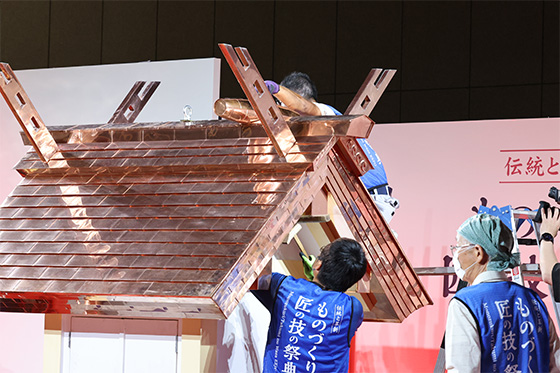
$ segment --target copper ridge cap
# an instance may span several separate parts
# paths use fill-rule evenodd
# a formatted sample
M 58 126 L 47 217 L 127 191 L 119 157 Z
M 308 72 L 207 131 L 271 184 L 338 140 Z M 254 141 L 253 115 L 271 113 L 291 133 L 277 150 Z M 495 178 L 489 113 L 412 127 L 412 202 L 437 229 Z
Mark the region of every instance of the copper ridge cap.
M 244 124 L 229 120 L 209 120 L 205 121 L 193 121 L 186 124 L 182 121 L 109 124 L 88 124 L 69 126 L 46 126 L 57 143 L 108 142 L 117 141 L 125 135 L 132 141 L 155 141 L 215 139 L 237 137 L 268 137 L 260 123 Z M 368 117 L 364 115 L 351 115 L 347 116 L 307 117 L 293 117 L 286 121 L 296 137 L 307 136 L 344 136 L 364 138 L 368 136 L 375 123 Z M 20 132 L 24 145 L 32 145 L 24 133 Z

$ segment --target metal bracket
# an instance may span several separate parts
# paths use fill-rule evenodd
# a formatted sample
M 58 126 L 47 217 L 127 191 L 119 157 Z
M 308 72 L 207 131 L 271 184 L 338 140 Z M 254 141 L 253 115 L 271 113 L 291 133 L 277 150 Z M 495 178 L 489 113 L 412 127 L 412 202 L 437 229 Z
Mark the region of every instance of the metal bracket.
M 264 82 L 264 81 L 250 55 L 247 49 L 242 47 L 237 47 L 234 49 L 230 44 L 218 44 L 225 58 L 232 70 L 245 94 L 256 112 L 259 119 L 280 157 L 284 160 L 289 151 L 295 145 L 296 140 Z
M 375 106 L 386 88 L 392 79 L 396 72 L 396 70 L 390 69 L 384 70 L 380 68 L 373 68 L 370 72 L 351 103 L 350 104 L 344 114 L 345 115 L 364 115 L 369 116 Z
M 146 81 L 137 81 L 133 86 L 108 122 L 109 123 L 133 123 L 149 100 L 161 82 L 157 81 L 151 81 L 146 87 Z
M 36 151 L 41 160 L 46 163 L 52 158 L 59 153 L 59 148 L 50 132 L 48 130 L 45 125 L 21 84 L 10 67 L 8 63 L 0 63 L 0 92 L 17 120 Z
M 356 138 L 347 136 L 339 139 L 336 144 L 336 148 L 340 153 L 348 162 L 349 167 L 354 174 L 358 176 L 362 176 L 374 168 L 364 151 L 359 143 Z

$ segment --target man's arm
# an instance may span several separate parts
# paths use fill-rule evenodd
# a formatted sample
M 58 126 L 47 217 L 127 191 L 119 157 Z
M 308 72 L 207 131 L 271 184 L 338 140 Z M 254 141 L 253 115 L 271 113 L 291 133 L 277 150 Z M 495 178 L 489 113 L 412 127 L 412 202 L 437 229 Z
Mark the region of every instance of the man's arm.
M 303 116 L 320 116 L 321 112 L 319 108 L 311 101 L 305 98 L 285 87 L 279 85 L 279 91 L 274 95 L 290 109 L 298 113 Z
M 476 322 L 470 312 L 464 304 L 456 299 L 452 299 L 449 304 L 445 338 L 445 347 L 446 369 L 450 372 L 480 372 L 481 356 L 481 347 Z
M 321 111 L 312 101 L 305 98 L 301 96 L 295 92 L 272 81 L 265 81 L 265 82 L 269 91 L 289 109 L 294 111 L 303 116 L 321 116 Z
M 560 282 L 560 277 L 554 281 L 552 274 L 554 265 L 559 262 L 554 251 L 554 243 L 550 241 L 541 240 L 540 245 L 540 265 L 543 281 L 551 285 L 555 282 Z M 555 238 L 560 228 L 560 209 L 556 208 L 542 209 L 542 222 L 540 228 L 541 238 L 546 232 Z M 560 285 L 560 283 L 556 283 L 556 287 Z

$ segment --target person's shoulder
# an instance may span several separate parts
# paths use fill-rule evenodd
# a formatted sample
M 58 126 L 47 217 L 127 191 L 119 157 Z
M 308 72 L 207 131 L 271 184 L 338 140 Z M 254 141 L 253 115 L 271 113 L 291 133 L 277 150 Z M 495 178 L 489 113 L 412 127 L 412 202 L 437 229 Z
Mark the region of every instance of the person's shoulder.
M 275 272 L 274 271 L 271 275 L 273 284 L 274 283 L 291 283 L 296 284 L 296 283 L 300 286 L 316 286 L 320 288 L 321 287 L 317 284 L 313 282 L 306 279 L 300 278 L 296 278 L 290 275 L 286 275 L 281 273 Z
M 522 285 L 515 282 L 510 282 L 512 286 L 516 287 L 519 291 L 528 294 L 530 298 L 531 297 L 533 298 L 540 303 L 544 307 L 545 307 L 544 303 L 538 293 L 534 290 L 528 287 L 526 287 Z
M 352 303 L 352 306 L 355 312 L 363 313 L 363 306 L 361 302 L 354 296 L 350 295 L 347 296 L 349 296 Z
M 288 275 L 277 272 L 272 272 L 271 277 L 272 275 L 272 278 L 278 281 L 286 280 L 295 281 L 300 281 L 311 282 L 309 281 L 304 279 L 296 278 L 291 275 Z
M 463 297 L 467 297 L 475 294 L 479 295 L 480 294 L 489 292 L 493 292 L 497 290 L 496 285 L 502 282 L 482 282 L 477 284 L 476 284 L 465 287 L 457 291 L 454 298 L 462 299 Z
M 540 298 L 536 292 L 532 289 L 512 281 L 508 281 L 508 282 L 512 288 L 513 287 L 516 288 L 518 292 L 530 294 L 528 295 L 538 298 Z
M 272 278 L 278 279 L 279 278 L 281 279 L 288 276 L 277 272 L 272 272 L 271 274 Z
M 465 294 L 469 294 L 471 291 L 472 293 L 474 288 L 476 292 L 476 286 L 478 285 L 472 285 L 460 289 L 456 291 L 454 298 L 459 298 L 463 295 Z
M 291 277 L 277 272 L 272 272 L 271 277 L 271 288 L 272 288 L 276 289 L 286 278 Z

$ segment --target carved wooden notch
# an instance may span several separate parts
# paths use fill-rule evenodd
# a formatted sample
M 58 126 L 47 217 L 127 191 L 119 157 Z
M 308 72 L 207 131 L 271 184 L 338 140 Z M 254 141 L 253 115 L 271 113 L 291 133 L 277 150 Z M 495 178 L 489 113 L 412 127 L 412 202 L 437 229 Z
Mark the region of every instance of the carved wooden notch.
M 2 76 L 0 79 L 0 91 L 10 109 L 42 161 L 46 163 L 56 155 L 59 154 L 59 148 L 51 134 L 48 130 L 45 125 L 21 84 L 10 67 L 8 63 L 0 63 L 0 73 Z
M 245 94 L 256 112 L 259 119 L 272 142 L 281 159 L 285 160 L 285 156 L 289 153 L 290 149 L 295 145 L 296 141 L 294 136 L 282 115 L 272 96 L 268 90 L 261 75 L 246 48 L 238 47 L 234 48 L 228 44 L 219 44 L 219 46 Z
M 109 123 L 133 123 L 156 90 L 160 83 L 159 81 L 152 81 L 146 85 L 147 81 L 137 81 L 133 86 L 108 122 Z

